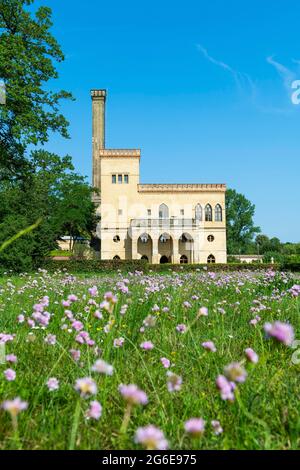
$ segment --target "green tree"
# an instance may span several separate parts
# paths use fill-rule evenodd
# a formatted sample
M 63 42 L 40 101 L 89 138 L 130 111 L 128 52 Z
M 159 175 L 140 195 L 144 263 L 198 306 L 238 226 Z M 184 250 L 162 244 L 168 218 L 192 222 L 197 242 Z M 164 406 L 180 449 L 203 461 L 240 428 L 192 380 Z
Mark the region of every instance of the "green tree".
M 95 209 L 91 199 L 93 189 L 88 185 L 83 177 L 75 173 L 70 157 L 60 158 L 56 155 L 43 150 L 34 152 L 28 162 L 30 171 L 25 179 L 19 180 L 4 181 L 0 186 L 0 244 L 21 230 L 33 224 L 36 220 L 42 219 L 38 229 L 33 231 L 11 244 L 9 249 L 0 253 L 0 263 L 8 269 L 21 270 L 28 270 L 40 265 L 49 252 L 57 247 L 56 240 L 68 230 L 74 237 L 83 234 L 87 236 L 95 230 L 96 222 Z
M 50 132 L 57 132 L 68 138 L 68 123 L 64 116 L 59 112 L 60 99 L 71 98 L 71 94 L 63 90 L 54 92 L 45 87 L 48 81 L 59 77 L 55 66 L 55 62 L 62 62 L 64 58 L 61 48 L 50 32 L 52 26 L 51 17 L 51 9 L 44 7 L 39 7 L 33 15 L 28 8 L 34 0 L 0 0 L 0 78 L 4 80 L 7 95 L 5 105 L 0 105 L 0 178 L 9 178 L 22 175 L 30 170 L 25 157 L 28 144 L 42 144 L 47 141 Z
M 91 239 L 96 228 L 97 222 L 97 218 L 95 212 L 95 207 L 92 201 L 92 188 L 90 187 L 82 181 L 79 180 L 75 181 L 69 180 L 63 182 L 61 187 L 60 198 L 58 202 L 55 217 L 56 225 L 60 227 L 60 235 L 68 235 L 70 238 L 69 250 L 73 252 L 75 241 L 81 238 L 87 238 Z
M 255 243 L 257 247 L 257 251 L 259 254 L 263 254 L 267 251 L 268 251 L 270 241 L 269 237 L 263 234 L 258 234 L 255 239 Z
M 255 235 L 260 232 L 260 228 L 254 225 L 253 219 L 255 211 L 255 206 L 243 195 L 236 192 L 235 190 L 229 189 L 226 193 L 226 208 L 227 230 L 227 249 L 229 254 L 234 254 L 245 253 L 249 244 L 251 244 Z
M 265 235 L 261 234 L 256 237 L 255 242 L 257 247 L 260 254 L 264 254 L 268 252 L 273 253 L 279 253 L 283 252 L 283 246 L 279 239 L 275 237 L 271 238 L 271 239 Z

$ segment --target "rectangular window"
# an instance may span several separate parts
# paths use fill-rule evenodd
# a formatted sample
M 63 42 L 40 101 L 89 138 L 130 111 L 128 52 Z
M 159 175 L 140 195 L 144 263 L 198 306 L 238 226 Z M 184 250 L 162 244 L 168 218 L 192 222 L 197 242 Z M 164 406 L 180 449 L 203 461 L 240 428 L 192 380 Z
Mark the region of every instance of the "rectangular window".
M 149 208 L 147 211 L 148 217 L 151 217 L 151 211 Z
M 123 180 L 122 174 L 119 174 L 118 177 L 118 184 L 122 184 Z
M 130 175 L 126 174 L 124 176 L 124 183 L 127 184 L 129 183 L 129 176 Z
M 116 184 L 116 176 L 114 173 L 112 176 L 112 184 Z
M 181 209 L 180 211 L 180 215 L 183 216 L 184 216 L 184 209 Z
M 123 213 L 122 209 L 119 209 L 118 211 L 118 215 L 121 216 Z

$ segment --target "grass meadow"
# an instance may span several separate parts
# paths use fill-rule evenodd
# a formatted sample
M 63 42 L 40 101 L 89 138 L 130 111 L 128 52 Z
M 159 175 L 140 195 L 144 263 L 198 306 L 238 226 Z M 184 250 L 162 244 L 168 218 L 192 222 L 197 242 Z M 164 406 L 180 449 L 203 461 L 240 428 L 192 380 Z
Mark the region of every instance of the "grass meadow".
M 120 272 L 98 276 L 72 275 L 66 272 L 26 274 L 18 276 L 3 275 L 0 280 L 0 449 L 297 449 L 300 445 L 300 355 L 295 340 L 300 339 L 300 280 L 291 274 L 264 272 L 214 273 L 202 269 L 192 273 L 145 274 L 138 272 L 125 274 Z

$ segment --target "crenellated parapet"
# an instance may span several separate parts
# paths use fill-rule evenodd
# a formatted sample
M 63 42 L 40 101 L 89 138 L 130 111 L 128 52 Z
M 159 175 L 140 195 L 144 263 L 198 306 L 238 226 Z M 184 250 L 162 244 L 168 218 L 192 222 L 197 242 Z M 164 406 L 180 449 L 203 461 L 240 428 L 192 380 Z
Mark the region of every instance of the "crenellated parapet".
M 226 192 L 226 184 L 211 184 L 206 184 L 138 184 L 138 192 L 164 192 L 162 193 L 169 192 Z
M 140 149 L 100 149 L 98 153 L 99 156 L 103 158 L 108 157 L 135 157 L 140 158 L 141 154 L 141 153 Z

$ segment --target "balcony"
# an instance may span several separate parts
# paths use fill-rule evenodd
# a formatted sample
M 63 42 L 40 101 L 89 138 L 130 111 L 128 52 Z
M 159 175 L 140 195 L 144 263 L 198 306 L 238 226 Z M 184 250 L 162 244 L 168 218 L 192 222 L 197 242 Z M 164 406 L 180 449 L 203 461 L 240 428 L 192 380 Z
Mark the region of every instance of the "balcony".
M 199 222 L 194 219 L 180 218 L 174 217 L 172 218 L 161 218 L 155 219 L 151 218 L 145 219 L 140 218 L 138 219 L 132 219 L 130 224 L 131 228 L 155 229 L 157 228 L 166 230 L 189 228 L 195 228 L 199 226 Z

